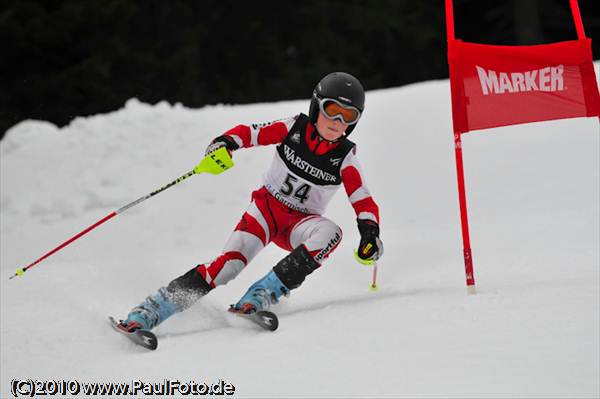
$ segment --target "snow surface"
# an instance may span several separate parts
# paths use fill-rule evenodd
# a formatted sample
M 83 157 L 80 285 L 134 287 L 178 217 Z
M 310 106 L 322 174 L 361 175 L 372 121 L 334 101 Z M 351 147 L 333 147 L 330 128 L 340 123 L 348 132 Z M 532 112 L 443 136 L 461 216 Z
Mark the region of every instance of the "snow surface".
M 1 398 L 10 397 L 10 381 L 17 378 L 74 379 L 84 382 L 178 379 L 212 383 L 222 379 L 235 385 L 238 397 L 599 397 L 600 387 L 599 313 L 600 171 L 599 121 L 593 118 L 546 122 L 470 133 L 462 137 L 477 294 L 467 296 L 464 277 L 448 81 L 433 81 L 405 87 L 368 92 L 365 116 L 353 135 L 372 193 L 380 205 L 385 255 L 380 262 L 379 292 L 369 292 L 370 269 L 355 263 L 352 252 L 358 242 L 355 217 L 342 188 L 325 214 L 340 224 L 345 233 L 343 243 L 325 265 L 273 310 L 280 314 L 280 330 L 270 334 L 226 313 L 226 308 L 285 254 L 275 246 L 269 246 L 233 281 L 155 329 L 160 341 L 158 351 L 146 352 L 109 329 L 107 315 L 122 317 L 148 294 L 199 263 L 215 257 L 250 201 L 250 192 L 261 184 L 261 175 L 271 161 L 273 147 L 237 151 L 234 168 L 221 176 L 198 175 L 123 213 L 28 271 L 22 278 L 8 280 L 13 273 L 109 213 L 185 174 L 199 161 L 209 140 L 236 124 L 267 121 L 307 111 L 309 101 L 300 101 L 194 109 L 162 102 L 153 106 L 132 99 L 119 111 L 75 120 L 62 130 L 47 122 L 25 121 L 12 128 L 0 143 L 1 165 Z

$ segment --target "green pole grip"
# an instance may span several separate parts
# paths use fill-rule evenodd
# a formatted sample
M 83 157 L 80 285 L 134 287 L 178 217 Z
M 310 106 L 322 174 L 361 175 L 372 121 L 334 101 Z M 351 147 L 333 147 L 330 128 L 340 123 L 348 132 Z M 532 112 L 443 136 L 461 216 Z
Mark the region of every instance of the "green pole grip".
M 228 151 L 225 147 L 222 147 L 217 150 L 212 152 L 205 156 L 203 160 L 194 168 L 194 173 L 198 174 L 203 173 L 209 173 L 215 175 L 219 174 L 229 169 L 234 166 L 234 164 Z

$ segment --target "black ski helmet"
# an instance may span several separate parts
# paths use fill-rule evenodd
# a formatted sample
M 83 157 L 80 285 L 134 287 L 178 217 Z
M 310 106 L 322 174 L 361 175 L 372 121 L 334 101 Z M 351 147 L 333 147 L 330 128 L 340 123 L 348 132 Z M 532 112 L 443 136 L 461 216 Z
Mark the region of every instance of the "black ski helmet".
M 326 98 L 332 98 L 342 103 L 356 107 L 362 113 L 364 110 L 365 95 L 363 86 L 357 78 L 345 72 L 333 72 L 321 79 L 314 89 L 309 109 L 309 118 L 312 124 L 315 125 L 319 114 L 319 100 Z M 353 131 L 357 124 L 347 126 L 346 137 Z

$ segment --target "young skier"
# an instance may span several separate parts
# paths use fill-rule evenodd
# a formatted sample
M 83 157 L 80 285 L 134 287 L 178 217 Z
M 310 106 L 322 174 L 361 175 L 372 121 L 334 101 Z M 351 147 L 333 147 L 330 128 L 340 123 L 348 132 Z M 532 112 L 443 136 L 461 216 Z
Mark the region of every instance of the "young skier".
M 212 261 L 198 265 L 160 289 L 131 310 L 126 320 L 120 322 L 119 328 L 130 332 L 140 329 L 150 330 L 172 315 L 186 309 L 217 286 L 225 284 L 237 276 L 266 245 L 272 242 L 290 252 L 262 278 L 255 282 L 233 307 L 239 312 L 251 313 L 266 309 L 292 290 L 299 287 L 308 275 L 320 267 L 322 262 L 337 248 L 343 236 L 340 227 L 322 215 L 331 199 L 342 183 L 355 212 L 361 237 L 357 255 L 364 260 L 376 260 L 383 255 L 383 246 L 379 236 L 379 209 L 370 194 L 357 159 L 355 144 L 346 138 L 354 129 L 364 109 L 365 94 L 361 83 L 351 74 L 335 72 L 324 77 L 314 88 L 308 115 L 300 114 L 294 117 L 269 123 L 236 126 L 213 140 L 206 150 L 206 155 L 224 146 L 231 153 L 241 148 L 277 144 L 273 162 L 264 176 L 264 185 L 252 193 L 252 201 L 225 245 L 221 254 Z

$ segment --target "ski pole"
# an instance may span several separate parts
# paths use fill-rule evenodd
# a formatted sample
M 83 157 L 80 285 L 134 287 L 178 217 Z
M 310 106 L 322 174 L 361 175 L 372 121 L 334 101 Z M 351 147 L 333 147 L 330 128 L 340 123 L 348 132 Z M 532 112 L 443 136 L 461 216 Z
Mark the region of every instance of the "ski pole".
M 370 289 L 373 291 L 377 291 L 379 287 L 378 288 L 377 281 L 377 262 L 375 261 L 373 266 L 373 278 L 372 283 Z
M 102 224 L 128 209 L 133 207 L 163 191 L 181 182 L 194 174 L 208 173 L 215 174 L 219 174 L 229 169 L 234 165 L 226 148 L 223 147 L 213 152 L 208 154 L 195 168 L 184 175 L 164 186 L 126 205 L 111 213 L 55 248 L 30 264 L 22 268 L 18 268 L 15 273 L 8 279 L 13 279 L 14 277 L 21 276 L 29 269 L 33 267 L 63 248 Z
M 376 260 L 363 259 L 358 256 L 358 251 L 354 250 L 355 259 L 360 263 L 363 265 L 368 266 L 373 266 L 372 282 L 371 283 L 369 287 L 371 291 L 378 291 L 379 288 L 377 284 L 377 264 Z

